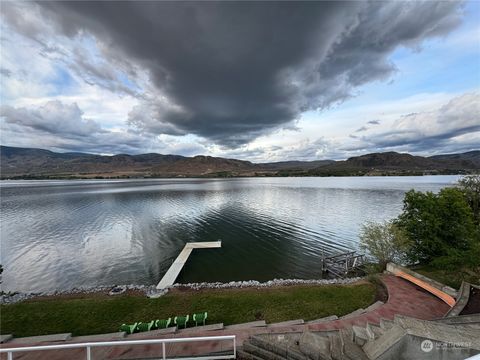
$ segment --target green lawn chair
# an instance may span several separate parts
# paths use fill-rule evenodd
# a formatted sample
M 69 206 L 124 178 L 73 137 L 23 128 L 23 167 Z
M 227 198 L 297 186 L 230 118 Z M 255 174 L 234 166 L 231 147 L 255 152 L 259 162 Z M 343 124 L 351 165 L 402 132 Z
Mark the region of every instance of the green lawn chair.
M 193 319 L 195 322 L 195 326 L 198 326 L 198 323 L 202 323 L 202 321 L 204 326 L 208 315 L 208 313 L 206 312 L 203 313 L 197 313 L 193 315 Z
M 168 328 L 170 325 L 172 319 L 171 318 L 167 318 L 169 319 L 157 320 L 155 322 L 155 327 L 159 329 Z
M 153 321 L 145 323 L 143 322 L 138 323 L 137 327 L 138 331 L 142 332 L 146 331 L 150 331 L 154 325 L 155 322 Z
M 185 329 L 187 326 L 187 324 L 189 320 L 189 315 L 185 315 L 187 316 L 176 316 L 174 319 L 174 323 L 179 329 L 182 325 Z
M 124 324 L 122 324 L 120 328 L 120 331 L 126 332 L 128 334 L 133 334 L 137 329 L 138 323 L 135 323 L 130 325 Z

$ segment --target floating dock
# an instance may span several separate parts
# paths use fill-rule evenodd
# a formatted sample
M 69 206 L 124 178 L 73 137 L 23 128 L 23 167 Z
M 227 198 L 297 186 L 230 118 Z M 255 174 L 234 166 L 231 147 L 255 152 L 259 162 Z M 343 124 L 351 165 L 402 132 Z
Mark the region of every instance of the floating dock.
M 214 248 L 221 248 L 221 240 L 216 242 L 193 242 L 187 243 L 181 252 L 160 281 L 155 289 L 162 290 L 172 285 L 173 285 L 180 272 L 188 259 L 193 249 Z

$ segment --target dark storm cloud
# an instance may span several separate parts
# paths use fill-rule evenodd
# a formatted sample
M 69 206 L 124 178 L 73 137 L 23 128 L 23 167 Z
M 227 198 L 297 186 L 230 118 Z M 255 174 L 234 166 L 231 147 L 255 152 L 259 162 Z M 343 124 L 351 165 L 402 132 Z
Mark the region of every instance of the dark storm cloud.
M 396 68 L 387 57 L 399 45 L 417 48 L 425 38 L 445 35 L 458 24 L 461 18 L 459 2 L 269 2 L 68 2 L 40 2 L 47 20 L 55 23 L 63 34 L 72 37 L 84 31 L 91 33 L 102 43 L 106 54 L 147 69 L 155 87 L 130 114 L 130 123 L 148 133 L 186 134 L 193 133 L 207 138 L 217 143 L 233 147 L 245 143 L 276 128 L 288 125 L 304 111 L 312 109 L 322 109 L 351 96 L 353 88 L 371 81 L 386 79 Z M 30 26 L 24 33 L 35 33 Z

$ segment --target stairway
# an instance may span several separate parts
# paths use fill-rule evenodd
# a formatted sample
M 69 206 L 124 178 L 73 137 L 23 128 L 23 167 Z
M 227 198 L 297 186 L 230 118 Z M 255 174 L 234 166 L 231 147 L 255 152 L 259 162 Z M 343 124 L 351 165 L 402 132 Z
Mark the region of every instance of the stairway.
M 453 359 L 462 359 L 480 353 L 480 314 L 466 316 L 452 317 L 429 321 L 421 320 L 397 315 L 394 320 L 382 319 L 378 325 L 368 323 L 364 326 L 355 325 L 340 330 L 296 333 L 279 333 L 261 334 L 253 336 L 244 342 L 242 347 L 238 349 L 238 359 L 261 360 L 284 360 L 288 359 L 299 360 L 368 360 L 379 359 L 383 360 L 398 359 L 434 359 L 438 358 Z M 429 352 L 424 352 L 421 348 L 422 341 L 428 339 L 434 344 L 434 349 Z M 448 344 L 461 344 L 463 348 L 448 347 Z
M 342 330 L 314 332 L 275 334 L 263 334 L 253 336 L 243 343 L 243 347 L 237 351 L 237 359 L 246 359 L 255 360 L 259 359 L 272 360 L 281 360 L 285 359 L 302 360 L 354 360 L 366 360 L 368 359 L 358 344 L 354 341 L 354 337 L 352 329 L 342 329 Z

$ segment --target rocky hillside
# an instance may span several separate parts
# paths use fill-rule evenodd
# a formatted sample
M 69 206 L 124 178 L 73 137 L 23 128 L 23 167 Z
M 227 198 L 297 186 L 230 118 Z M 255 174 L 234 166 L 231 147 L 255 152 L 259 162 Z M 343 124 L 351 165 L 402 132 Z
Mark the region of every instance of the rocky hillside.
M 177 155 L 148 154 L 134 155 L 121 154 L 112 156 L 107 156 L 79 153 L 58 153 L 41 149 L 0 146 L 0 170 L 2 178 L 59 178 L 82 177 L 137 177 L 226 176 L 320 176 L 363 175 L 401 175 L 431 173 L 467 173 L 480 171 L 480 151 L 473 151 L 461 154 L 453 154 L 424 157 L 392 152 L 368 154 L 342 161 L 325 160 L 304 162 L 300 161 L 291 161 L 257 164 L 247 161 L 207 156 L 186 157 Z

